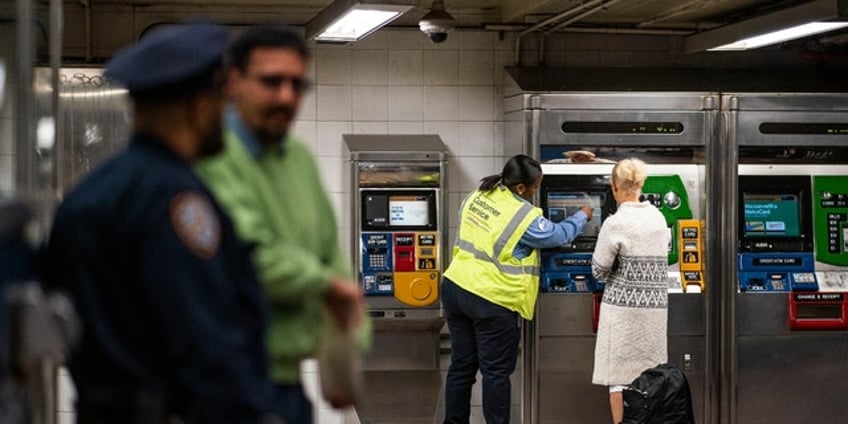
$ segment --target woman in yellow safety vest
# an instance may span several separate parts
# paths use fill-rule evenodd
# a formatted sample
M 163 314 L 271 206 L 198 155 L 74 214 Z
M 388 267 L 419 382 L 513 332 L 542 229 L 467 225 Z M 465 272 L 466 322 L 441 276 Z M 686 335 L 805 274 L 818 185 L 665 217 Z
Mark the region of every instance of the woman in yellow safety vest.
M 483 411 L 487 424 L 510 423 L 510 376 L 515 368 L 520 335 L 518 318 L 532 319 L 539 285 L 539 249 L 568 244 L 580 233 L 594 211 L 587 205 L 563 221 L 555 223 L 544 217 L 541 210 L 530 203 L 539 188 L 543 177 L 540 163 L 527 155 L 516 155 L 508 160 L 501 173 L 484 177 L 477 190 L 467 196 L 460 207 L 460 222 L 452 261 L 445 273 L 441 286 L 443 306 L 450 333 L 452 354 L 445 390 L 445 424 L 469 423 L 471 390 L 479 368 L 483 378 Z

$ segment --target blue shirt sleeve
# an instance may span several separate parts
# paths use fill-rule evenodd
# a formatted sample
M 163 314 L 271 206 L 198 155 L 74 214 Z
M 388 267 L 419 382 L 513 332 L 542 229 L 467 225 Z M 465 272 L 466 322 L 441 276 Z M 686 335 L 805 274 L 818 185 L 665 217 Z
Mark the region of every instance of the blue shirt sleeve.
M 550 248 L 564 245 L 572 242 L 583 229 L 587 221 L 587 216 L 583 211 L 579 210 L 561 222 L 554 223 L 543 216 L 538 217 L 528 228 L 522 236 L 513 253 L 516 258 L 522 259 L 528 256 L 533 249 Z

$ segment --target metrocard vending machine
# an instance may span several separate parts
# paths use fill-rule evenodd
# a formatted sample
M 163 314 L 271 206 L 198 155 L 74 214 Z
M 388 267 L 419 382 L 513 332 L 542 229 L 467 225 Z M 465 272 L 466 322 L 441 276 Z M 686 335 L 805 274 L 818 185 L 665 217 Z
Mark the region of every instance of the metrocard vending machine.
M 361 422 L 413 422 L 436 413 L 441 383 L 439 362 L 441 329 L 444 322 L 440 309 L 439 284 L 444 267 L 447 220 L 443 209 L 446 202 L 447 148 L 437 135 L 357 135 L 343 135 L 350 166 L 346 176 L 348 189 L 345 202 L 351 212 L 351 251 L 355 275 L 362 288 L 374 329 L 372 350 L 365 359 L 365 395 L 357 409 Z
M 722 352 L 733 366 L 724 390 L 730 395 L 730 423 L 748 424 L 817 422 L 815 423 L 845 423 L 843 402 L 848 389 L 848 367 L 844 366 L 848 345 L 848 193 L 848 106 L 843 93 L 728 93 L 721 98 L 729 148 L 737 151 L 738 163 L 727 163 L 736 174 L 730 181 L 736 185 L 726 203 L 735 205 L 735 216 L 729 229 L 737 236 L 721 238 L 736 241 L 735 266 L 723 266 L 722 270 L 735 269 L 735 290 L 722 292 L 729 296 L 723 300 L 733 321 Z
M 593 207 L 593 218 L 570 244 L 541 251 L 540 291 L 537 313 L 538 336 L 533 347 L 539 358 L 537 415 L 539 423 L 598 422 L 608 418 L 608 393 L 602 388 L 590 384 L 594 358 L 594 346 L 604 285 L 592 276 L 592 257 L 603 222 L 616 212 L 617 205 L 610 188 L 610 175 L 614 164 L 568 164 L 542 163 L 544 177 L 540 190 L 540 205 L 546 217 L 555 222 L 562 221 L 585 205 Z M 680 163 L 676 164 L 650 164 L 640 200 L 650 203 L 664 215 L 671 238 L 668 247 L 669 293 L 673 293 L 669 301 L 669 328 L 675 332 L 670 335 L 669 358 L 683 368 L 690 366 L 686 360 L 701 360 L 702 343 L 682 324 L 696 321 L 691 317 L 702 310 L 697 307 L 705 290 L 703 270 L 703 229 L 700 211 L 701 201 L 700 168 L 696 164 Z M 563 398 L 561 393 L 571 393 Z M 587 409 L 580 406 L 593 405 Z

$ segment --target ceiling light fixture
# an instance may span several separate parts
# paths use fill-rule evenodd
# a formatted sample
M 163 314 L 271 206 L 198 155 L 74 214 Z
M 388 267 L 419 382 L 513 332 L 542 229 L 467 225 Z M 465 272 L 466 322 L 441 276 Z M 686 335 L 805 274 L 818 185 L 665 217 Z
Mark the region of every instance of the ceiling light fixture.
M 819 0 L 784 9 L 747 20 L 723 26 L 686 37 L 684 43 L 685 53 L 693 53 L 706 50 L 715 51 L 728 51 L 753 49 L 815 34 L 831 31 L 848 26 L 848 0 Z
M 307 23 L 305 27 L 305 35 L 308 40 L 314 39 L 319 42 L 340 43 L 348 43 L 360 40 L 398 17 L 418 4 L 418 0 L 335 0 Z

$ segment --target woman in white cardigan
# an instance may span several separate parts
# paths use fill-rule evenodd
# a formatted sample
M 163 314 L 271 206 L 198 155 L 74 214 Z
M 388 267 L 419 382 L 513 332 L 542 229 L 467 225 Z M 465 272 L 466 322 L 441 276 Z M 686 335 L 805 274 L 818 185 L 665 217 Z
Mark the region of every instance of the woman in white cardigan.
M 650 203 L 638 201 L 647 175 L 645 163 L 638 159 L 630 158 L 618 162 L 613 168 L 611 178 L 612 193 L 618 205 L 617 212 L 603 222 L 592 259 L 593 277 L 605 283 L 596 342 L 593 378 L 593 384 L 609 386 L 613 424 L 619 424 L 623 418 L 622 389 L 646 369 L 667 362 L 668 249 L 670 234 L 664 218 L 660 211 Z

